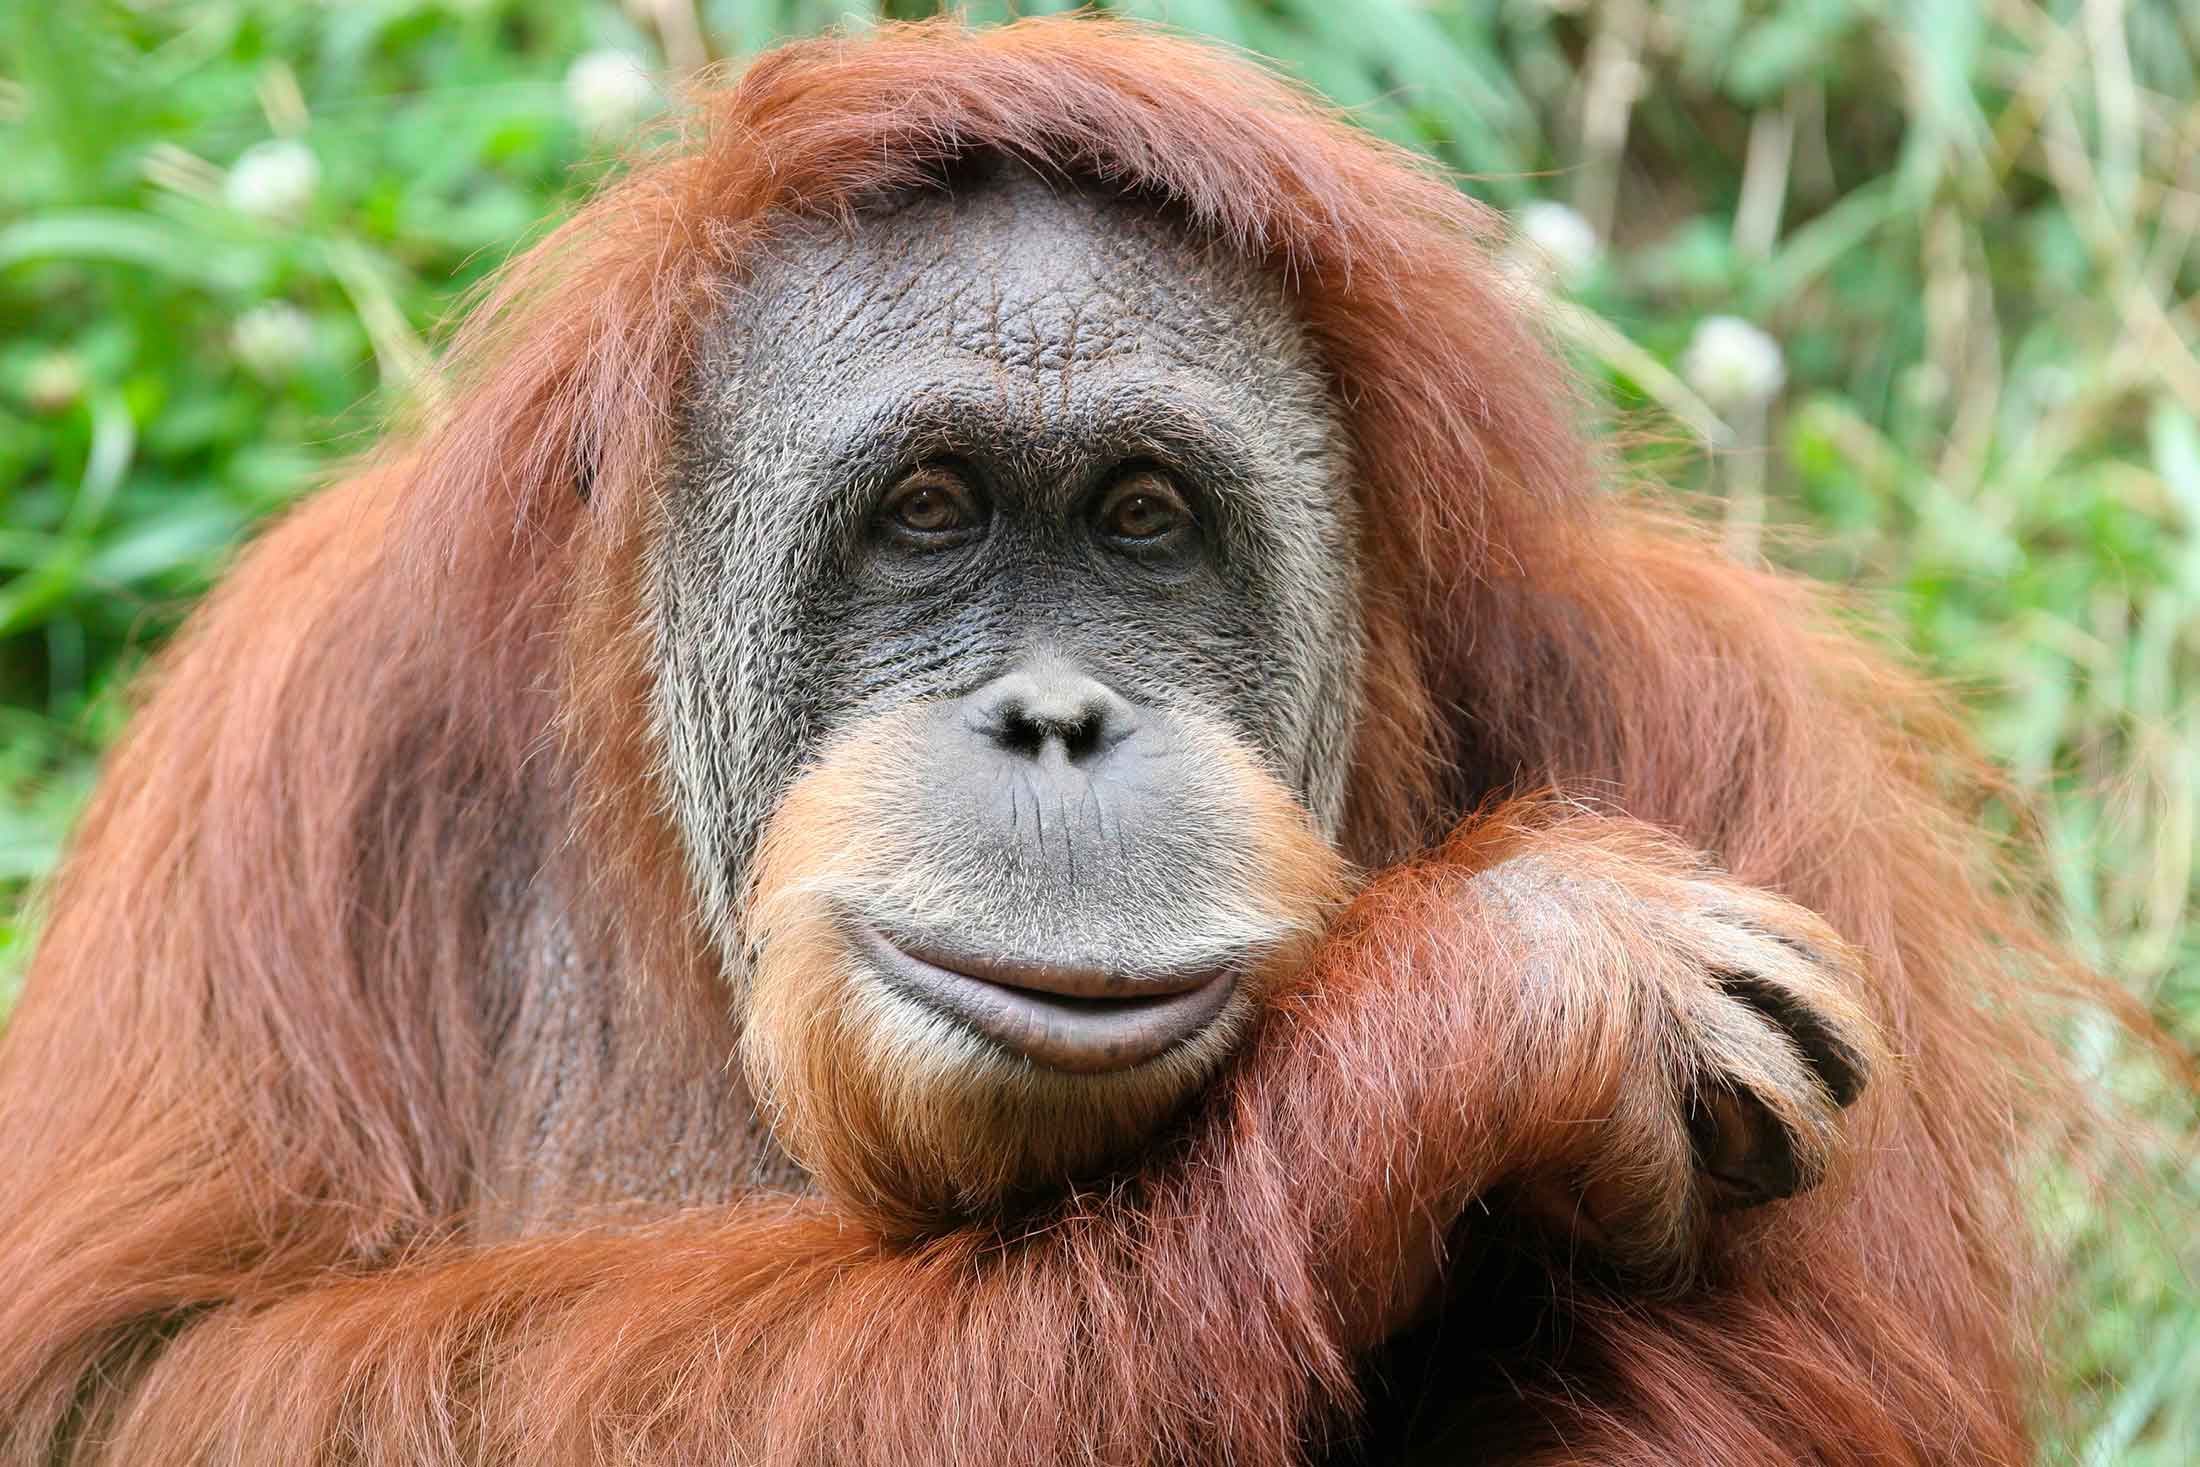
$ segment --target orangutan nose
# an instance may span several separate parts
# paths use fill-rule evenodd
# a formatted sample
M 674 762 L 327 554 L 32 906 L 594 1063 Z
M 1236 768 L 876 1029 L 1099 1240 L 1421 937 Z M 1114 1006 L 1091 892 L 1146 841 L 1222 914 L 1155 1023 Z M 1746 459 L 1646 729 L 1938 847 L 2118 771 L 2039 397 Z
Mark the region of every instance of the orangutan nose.
M 970 726 L 1000 749 L 1037 761 L 1056 750 L 1072 765 L 1094 764 L 1138 728 L 1136 712 L 1124 698 L 1062 660 L 1047 658 L 1024 665 L 986 684 L 967 698 Z

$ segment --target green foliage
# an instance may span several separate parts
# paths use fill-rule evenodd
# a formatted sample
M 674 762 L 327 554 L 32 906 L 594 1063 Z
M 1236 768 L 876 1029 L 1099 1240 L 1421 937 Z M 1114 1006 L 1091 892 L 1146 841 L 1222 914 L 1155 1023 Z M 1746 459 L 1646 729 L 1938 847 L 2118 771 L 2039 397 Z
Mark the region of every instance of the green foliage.
M 2191 919 L 2200 826 L 2200 270 L 2200 13 L 2182 0 L 1687 0 L 1125 0 L 1112 5 L 1271 55 L 1375 130 L 1441 157 L 1501 209 L 1558 201 L 1553 317 L 1625 427 L 1658 433 L 1637 466 L 1705 495 L 1740 550 L 1763 547 L 1844 582 L 1975 706 L 1979 733 L 2033 804 L 2075 939 L 2189 1041 L 2200 1040 L 2200 927 Z M 616 65 L 573 69 L 589 53 L 624 52 L 660 76 L 831 24 L 926 14 L 929 3 L 727 0 L 620 5 L 549 0 L 0 0 L 0 629 L 0 946 L 16 944 L 24 886 L 47 867 L 121 713 L 117 693 L 250 529 L 356 452 L 431 359 L 434 330 L 466 288 L 580 193 L 649 100 Z M 2047 1188 L 2094 1306 L 2074 1339 L 2068 1457 L 2089 1463 L 2182 1464 L 2200 1457 L 2200 1318 L 2178 1216 L 2140 1238 L 2108 1229 L 2062 1179 Z M 1760 403 L 1689 352 L 1710 315 L 1743 316 L 1778 343 L 1784 390 Z M 2191 1197 L 2190 1148 L 2142 1157 Z M 2186 1127 L 2189 1099 L 2141 1096 Z M 971 3 L 973 20 L 1001 19 L 1010 5 Z

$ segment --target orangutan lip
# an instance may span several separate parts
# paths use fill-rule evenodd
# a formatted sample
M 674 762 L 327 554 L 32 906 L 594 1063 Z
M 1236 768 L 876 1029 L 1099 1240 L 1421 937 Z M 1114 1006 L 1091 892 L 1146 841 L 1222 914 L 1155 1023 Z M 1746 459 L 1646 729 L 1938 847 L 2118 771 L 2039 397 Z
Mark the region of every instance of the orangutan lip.
M 911 939 L 890 938 L 866 921 L 850 921 L 851 935 L 891 986 L 1040 1065 L 1076 1074 L 1106 1073 L 1143 1064 L 1202 1030 L 1221 1012 L 1236 984 L 1227 969 L 1134 978 L 1101 970 L 944 951 Z

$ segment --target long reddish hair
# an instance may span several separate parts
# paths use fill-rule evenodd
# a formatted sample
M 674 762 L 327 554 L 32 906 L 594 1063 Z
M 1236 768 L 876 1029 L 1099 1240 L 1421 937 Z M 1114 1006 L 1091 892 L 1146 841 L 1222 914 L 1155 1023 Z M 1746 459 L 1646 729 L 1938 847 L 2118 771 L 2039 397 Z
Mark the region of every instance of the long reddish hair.
M 1166 202 L 1205 236 L 1266 263 L 1293 291 L 1343 404 L 1366 526 L 1374 649 L 1347 844 L 1371 868 L 1411 857 L 1478 801 L 1551 787 L 1642 819 L 1821 915 L 1873 960 L 1876 1008 L 1900 1057 L 1857 1119 L 1869 1158 L 1852 1185 L 1788 1208 L 1778 1244 L 1738 1227 L 1707 1291 L 1652 1318 L 1618 1305 L 1581 1311 L 1573 1359 L 1624 1394 L 1643 1442 L 1690 1418 L 1739 1461 L 1782 1461 L 1771 1419 L 1861 1459 L 2019 1461 L 2030 1301 L 2019 1175 L 2034 1117 L 2071 1102 L 2037 1011 L 2065 966 L 1977 832 L 1991 781 L 1939 699 L 1839 627 L 1820 592 L 1723 560 L 1692 530 L 1606 490 L 1568 379 L 1494 262 L 1500 222 L 1421 161 L 1358 132 L 1295 88 L 1231 55 L 1089 17 L 976 31 L 939 23 L 785 46 L 695 101 L 685 132 L 504 271 L 458 334 L 434 419 L 359 479 L 297 511 L 256 549 L 169 651 L 52 888 L 50 921 L 0 1066 L 0 1440 L 28 1461 L 65 1430 L 92 1441 L 130 1406 L 83 1383 L 130 1379 L 206 1310 L 278 1306 L 316 1281 L 434 1251 L 465 1210 L 497 1013 L 513 996 L 479 992 L 500 851 L 549 850 L 588 928 L 634 977 L 637 998 L 717 1047 L 723 1022 L 653 784 L 635 580 L 679 393 L 702 324 L 757 241 L 792 218 L 844 218 L 980 153 Z M 305 1347 L 251 1359 L 225 1390 L 343 1399 L 341 1361 Z M 986 1246 L 952 1238 L 908 1260 L 904 1298 L 868 1300 L 880 1320 L 944 1296 Z M 786 1298 L 824 1286 L 858 1245 L 828 1231 L 780 1258 Z M 429 1460 L 465 1437 L 430 1408 L 440 1377 L 423 1352 L 418 1377 L 418 1434 L 380 1450 Z M 596 1355 L 634 1367 L 608 1293 L 565 1303 Z M 1707 1354 L 1735 1373 L 1759 1420 L 1707 1400 L 1688 1383 Z M 594 1239 L 603 1289 L 656 1268 L 632 1242 Z M 540 1372 L 543 1410 L 582 1400 L 580 1348 Z M 697 1273 L 666 1296 L 706 1311 L 725 1278 Z M 881 1443 L 923 1401 L 881 1394 Z M 580 1242 L 495 1262 L 507 1281 Z M 685 1254 L 708 1256 L 709 1219 L 684 1223 Z M 417 1297 L 393 1292 L 384 1331 L 399 1334 Z M 1222 1275 L 1179 1288 L 1223 1300 L 1237 1287 Z

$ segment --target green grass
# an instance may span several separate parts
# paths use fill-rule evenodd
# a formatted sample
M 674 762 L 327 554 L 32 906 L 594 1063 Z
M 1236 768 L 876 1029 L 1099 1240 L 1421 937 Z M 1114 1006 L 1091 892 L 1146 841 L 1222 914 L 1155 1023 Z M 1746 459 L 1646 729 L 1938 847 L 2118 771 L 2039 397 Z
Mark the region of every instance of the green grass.
M 1709 495 L 1731 534 L 1858 587 L 1922 658 L 1969 698 L 1981 737 L 2035 802 L 2074 940 L 2190 1043 L 2200 1043 L 2200 925 L 2193 920 L 2200 797 L 2200 13 L 2181 0 L 1848 0 L 1538 3 L 1534 0 L 1159 0 L 1122 5 L 1271 54 L 1380 131 L 1443 157 L 1498 207 L 1567 202 L 1604 243 L 1567 281 L 1563 328 L 1622 422 L 1651 421 L 1688 451 L 1659 458 L 1658 473 Z M 359 448 L 433 354 L 438 325 L 460 293 L 584 190 L 616 145 L 578 120 L 566 79 L 576 57 L 612 48 L 663 74 L 869 9 L 767 0 L 621 6 L 533 0 L 0 1 L 0 653 L 0 973 L 20 969 L 25 888 L 47 868 L 122 712 L 118 692 L 253 526 Z M 2145 1158 L 2172 1182 L 2155 1229 L 2109 1229 L 2076 1187 L 2046 1189 L 2089 1300 L 2067 1367 L 2076 1413 L 2056 1455 L 2090 1463 L 2187 1464 L 2200 1458 L 2200 1305 L 2194 1301 L 2190 1148 Z M 1787 385 L 1767 411 L 1702 398 L 1680 369 L 1698 323 L 1716 313 L 1748 318 L 1780 343 Z M 249 148 L 281 137 L 310 149 L 319 178 L 289 218 L 235 208 L 229 170 Z M 2146 1101 L 2189 1127 L 2189 1100 L 2153 1093 Z

